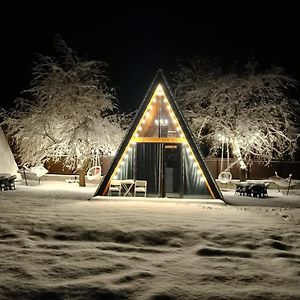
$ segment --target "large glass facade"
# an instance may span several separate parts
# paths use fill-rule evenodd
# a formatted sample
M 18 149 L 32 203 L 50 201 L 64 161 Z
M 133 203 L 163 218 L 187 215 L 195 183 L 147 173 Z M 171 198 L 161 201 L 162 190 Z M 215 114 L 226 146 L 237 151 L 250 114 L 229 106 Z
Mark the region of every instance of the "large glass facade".
M 123 157 L 115 174 L 114 179 L 130 179 L 147 180 L 148 185 L 148 189 L 147 193 L 149 197 L 178 197 L 195 198 L 206 197 L 210 194 L 207 187 L 205 178 L 197 162 L 191 152 L 189 145 L 181 144 L 147 143 L 134 143 L 127 150 Z

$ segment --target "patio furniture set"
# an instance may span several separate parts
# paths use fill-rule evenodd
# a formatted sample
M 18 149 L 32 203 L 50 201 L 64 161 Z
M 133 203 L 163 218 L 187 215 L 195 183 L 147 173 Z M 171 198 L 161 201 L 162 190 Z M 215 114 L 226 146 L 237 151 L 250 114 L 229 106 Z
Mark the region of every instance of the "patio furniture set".
M 138 196 L 142 194 L 145 198 L 147 194 L 147 181 L 145 180 L 123 179 L 125 180 L 111 180 L 108 192 L 109 197 L 110 196 L 117 196 L 130 197 L 134 197 Z
M 241 196 L 259 197 L 260 198 L 268 197 L 268 195 L 267 188 L 268 190 L 269 183 L 259 182 L 260 183 L 250 182 L 240 182 L 236 184 L 236 188 L 235 193 L 240 195 Z

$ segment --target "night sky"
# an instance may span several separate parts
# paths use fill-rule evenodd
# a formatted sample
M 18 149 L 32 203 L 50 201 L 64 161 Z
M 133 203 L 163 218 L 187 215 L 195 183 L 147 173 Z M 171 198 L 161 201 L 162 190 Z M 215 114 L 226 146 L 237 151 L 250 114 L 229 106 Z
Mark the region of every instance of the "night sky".
M 155 3 L 150 1 L 143 2 L 138 6 L 134 4 L 120 5 L 116 2 L 109 5 L 101 1 L 75 3 L 75 1 L 57 3 L 53 1 L 39 1 L 37 5 L 19 4 L 11 4 L 6 8 L 1 7 L 1 42 L 0 46 L 1 56 L 1 106 L 7 107 L 11 106 L 12 100 L 19 95 L 20 91 L 29 87 L 32 63 L 37 54 L 52 55 L 53 51 L 52 47 L 55 34 L 60 34 L 70 47 L 77 51 L 79 55 L 91 59 L 103 60 L 109 64 L 108 72 L 113 83 L 118 89 L 118 96 L 122 109 L 129 110 L 137 108 L 158 68 L 162 68 L 170 81 L 172 72 L 176 70 L 178 61 L 197 56 L 220 56 L 225 59 L 245 59 L 253 55 L 265 65 L 275 64 L 283 67 L 296 78 L 300 78 L 299 14 L 294 1 L 286 1 L 278 5 L 273 1 L 248 1 L 247 5 L 242 1 L 212 1 L 208 4 L 200 0 L 197 5 L 185 0 L 177 4 L 173 1 L 169 6 Z

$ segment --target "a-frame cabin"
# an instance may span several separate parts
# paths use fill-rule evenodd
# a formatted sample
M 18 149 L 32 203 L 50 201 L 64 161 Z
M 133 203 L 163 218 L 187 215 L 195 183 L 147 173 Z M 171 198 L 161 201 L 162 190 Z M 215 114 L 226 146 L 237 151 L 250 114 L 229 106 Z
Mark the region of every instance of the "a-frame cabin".
M 164 75 L 162 70 L 159 70 L 156 75 L 141 104 L 139 110 L 122 142 L 110 167 L 106 175 L 95 192 L 94 196 L 103 196 L 107 195 L 111 180 L 114 179 L 129 179 L 146 180 L 148 185 L 147 190 L 147 196 L 152 197 L 197 198 L 204 198 L 223 199 L 222 194 L 207 166 L 199 148 L 196 144 L 188 125 L 181 112 L 176 102 Z

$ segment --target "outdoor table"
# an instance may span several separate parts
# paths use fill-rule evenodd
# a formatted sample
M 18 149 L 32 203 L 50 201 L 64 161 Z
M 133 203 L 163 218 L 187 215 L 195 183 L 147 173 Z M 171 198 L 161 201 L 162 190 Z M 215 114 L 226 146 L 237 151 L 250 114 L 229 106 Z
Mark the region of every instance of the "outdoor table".
M 257 196 L 261 198 L 267 196 L 268 196 L 267 189 L 269 185 L 268 183 L 260 182 L 258 183 L 252 183 L 252 184 L 249 188 L 250 192 L 252 197 L 257 197 Z
M 123 196 L 125 197 L 127 196 L 129 197 L 133 196 L 133 194 L 132 190 L 134 187 L 135 181 L 132 179 L 124 179 L 122 180 L 121 181 L 121 185 L 123 190 L 124 188 L 124 192 Z
M 240 195 L 247 196 L 251 196 L 255 197 L 258 195 L 260 198 L 261 196 L 263 197 L 265 196 L 265 192 L 268 186 L 269 185 L 263 182 L 240 182 L 236 184 L 236 193 L 237 191 Z

